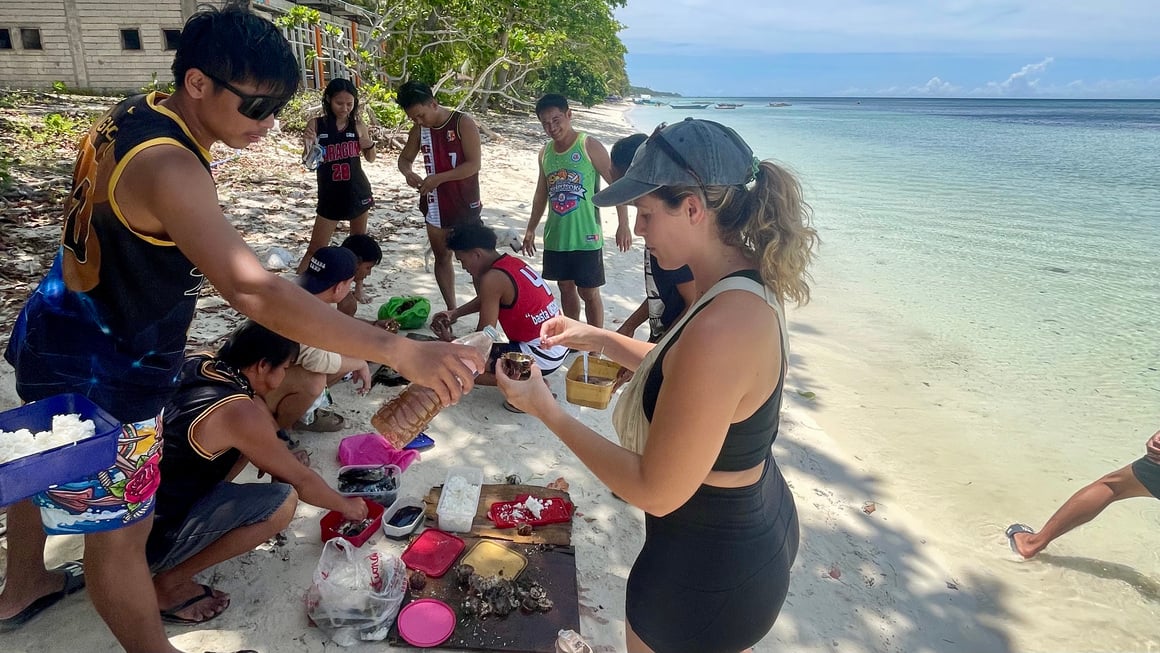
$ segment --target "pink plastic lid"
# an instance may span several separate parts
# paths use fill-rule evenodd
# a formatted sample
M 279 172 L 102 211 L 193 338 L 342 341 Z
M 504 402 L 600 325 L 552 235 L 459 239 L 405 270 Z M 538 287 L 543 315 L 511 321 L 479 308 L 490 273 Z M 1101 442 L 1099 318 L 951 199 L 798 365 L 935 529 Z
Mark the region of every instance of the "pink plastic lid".
M 446 641 L 454 630 L 456 619 L 455 613 L 449 605 L 436 599 L 426 598 L 411 602 L 402 609 L 397 618 L 398 631 L 402 638 L 413 646 L 422 647 L 434 647 Z

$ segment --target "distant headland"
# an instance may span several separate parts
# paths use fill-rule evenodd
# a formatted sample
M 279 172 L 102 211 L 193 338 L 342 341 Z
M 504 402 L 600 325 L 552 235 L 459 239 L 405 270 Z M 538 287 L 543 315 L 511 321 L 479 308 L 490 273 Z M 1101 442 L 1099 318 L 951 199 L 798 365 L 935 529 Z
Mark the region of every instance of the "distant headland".
M 643 96 L 666 97 L 682 97 L 679 93 L 655 90 L 645 87 L 628 85 L 627 96 Z

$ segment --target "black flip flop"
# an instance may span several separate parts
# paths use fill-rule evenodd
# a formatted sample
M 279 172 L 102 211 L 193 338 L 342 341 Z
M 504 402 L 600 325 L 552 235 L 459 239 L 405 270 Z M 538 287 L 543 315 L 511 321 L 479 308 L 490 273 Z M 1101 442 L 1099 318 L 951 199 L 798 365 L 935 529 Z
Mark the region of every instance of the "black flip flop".
M 216 598 L 212 587 L 201 583 L 200 586 L 203 590 L 202 594 L 195 596 L 178 605 L 168 609 L 160 611 L 160 616 L 164 622 L 183 625 L 194 625 L 204 623 L 213 620 L 222 614 L 228 606 L 228 602 L 222 610 L 208 617 L 200 619 L 192 619 L 179 616 L 177 613 L 202 601 L 209 599 Z
M 1032 535 L 1037 531 L 1024 524 L 1020 523 L 1014 523 L 1009 526 L 1005 532 L 1007 538 L 1011 549 L 1014 553 L 1022 557 L 1022 556 L 1017 547 L 1014 535 L 1022 533 Z
M 19 613 L 11 617 L 0 620 L 0 632 L 6 632 L 14 630 L 22 626 L 48 608 L 54 605 L 67 596 L 84 588 L 85 582 L 82 563 L 78 561 L 70 561 L 50 571 L 62 571 L 65 576 L 65 584 L 61 590 L 40 597 Z

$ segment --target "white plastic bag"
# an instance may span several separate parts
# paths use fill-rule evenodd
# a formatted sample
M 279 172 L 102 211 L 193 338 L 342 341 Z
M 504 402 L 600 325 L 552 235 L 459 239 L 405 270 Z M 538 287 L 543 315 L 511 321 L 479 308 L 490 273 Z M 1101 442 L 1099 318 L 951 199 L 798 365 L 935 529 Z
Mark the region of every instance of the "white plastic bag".
M 297 259 L 294 254 L 284 248 L 275 246 L 269 248 L 262 254 L 261 259 L 265 268 L 272 271 L 284 270 L 292 268 Z
M 339 537 L 325 542 L 311 587 L 306 596 L 307 616 L 339 646 L 351 646 L 360 641 L 380 641 L 385 638 L 400 608 L 406 585 L 405 565 L 395 556 L 384 555 L 370 548 L 360 549 Z

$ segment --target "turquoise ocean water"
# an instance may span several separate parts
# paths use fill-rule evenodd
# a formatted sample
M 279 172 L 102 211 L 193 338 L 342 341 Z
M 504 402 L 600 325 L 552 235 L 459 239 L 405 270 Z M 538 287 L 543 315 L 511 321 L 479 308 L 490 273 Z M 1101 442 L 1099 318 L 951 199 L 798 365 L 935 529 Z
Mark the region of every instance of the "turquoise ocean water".
M 823 242 L 815 272 L 814 303 L 793 313 L 795 348 L 793 383 L 817 394 L 816 419 L 831 435 L 889 482 L 896 500 L 918 515 L 953 556 L 1039 596 L 1045 608 L 1029 617 L 1071 650 L 1142 650 L 1156 644 L 1150 622 L 1160 604 L 1160 502 L 1141 500 L 1116 505 L 1090 526 L 1057 541 L 1054 561 L 1022 565 L 1012 560 L 1001 531 L 1014 520 L 1038 526 L 1077 488 L 1141 456 L 1145 439 L 1160 427 L 1160 101 L 786 99 L 792 106 L 769 107 L 770 98 L 751 98 L 734 110 L 635 107 L 627 117 L 641 131 L 690 115 L 722 122 L 738 130 L 759 156 L 785 162 L 800 175 Z M 1062 595 L 1111 606 L 1108 613 L 1062 618 L 1046 609 Z

